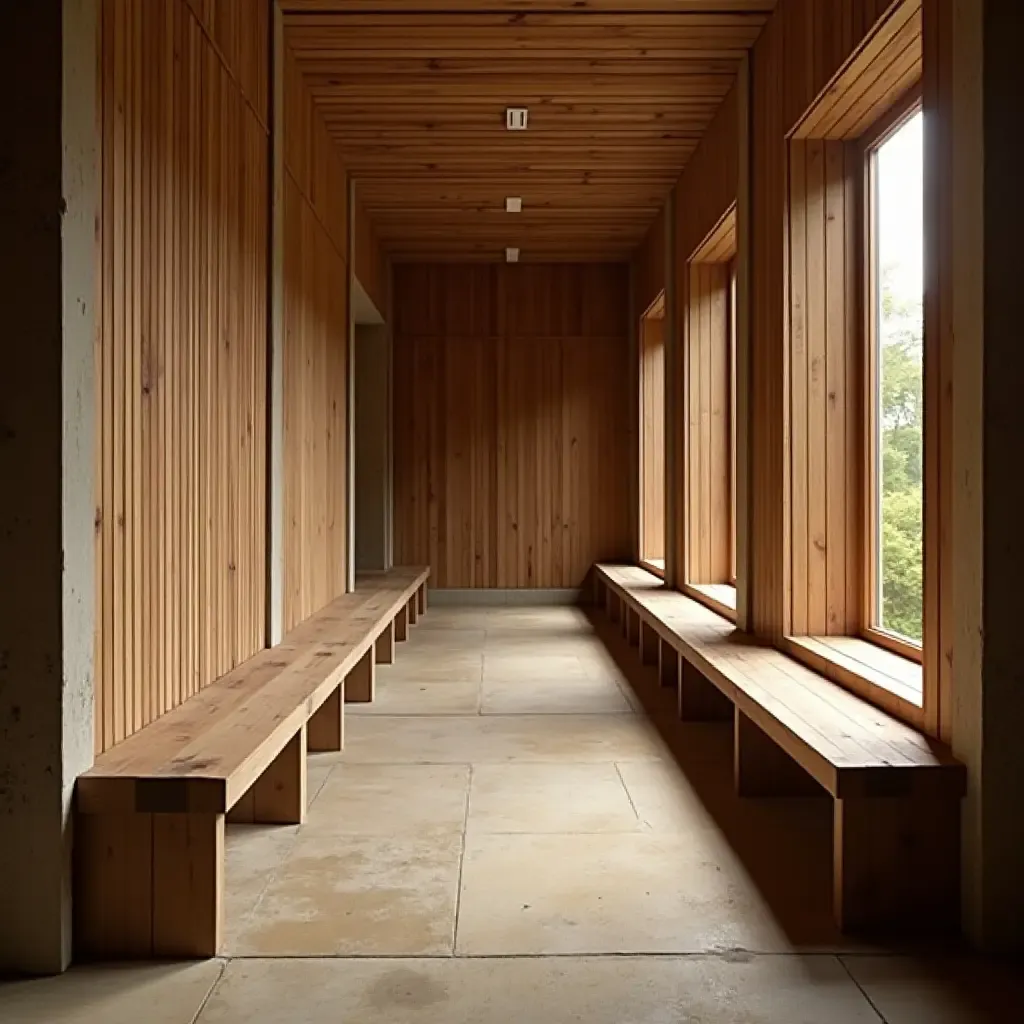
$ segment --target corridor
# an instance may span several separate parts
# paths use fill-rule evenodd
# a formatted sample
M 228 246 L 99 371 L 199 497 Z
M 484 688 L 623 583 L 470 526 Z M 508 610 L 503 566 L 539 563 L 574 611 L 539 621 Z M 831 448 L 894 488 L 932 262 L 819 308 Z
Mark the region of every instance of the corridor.
M 62 978 L 0 986 L 0 1021 L 38 1024 L 386 1024 L 569 1024 L 785 1022 L 789 1024 L 966 1024 L 999 1019 L 1006 986 L 959 960 L 926 959 L 867 948 L 834 932 L 829 915 L 829 800 L 740 801 L 731 794 L 729 726 L 678 724 L 667 692 L 601 618 L 570 607 L 469 609 L 431 607 L 391 666 L 380 667 L 374 705 L 347 705 L 345 752 L 309 757 L 309 816 L 302 827 L 232 826 L 228 828 L 226 941 L 222 959 L 193 965 L 74 969 Z

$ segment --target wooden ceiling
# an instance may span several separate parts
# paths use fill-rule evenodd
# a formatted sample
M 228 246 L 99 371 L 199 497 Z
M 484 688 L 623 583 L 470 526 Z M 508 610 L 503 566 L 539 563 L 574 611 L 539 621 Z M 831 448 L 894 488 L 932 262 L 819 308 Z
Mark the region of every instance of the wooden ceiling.
M 627 259 L 643 236 L 729 88 L 744 52 L 752 45 L 775 2 L 771 0 L 284 0 L 287 40 L 356 181 L 358 191 L 384 244 L 396 259 L 499 259 L 507 246 L 519 247 L 522 260 Z M 505 108 L 527 106 L 530 124 L 526 133 L 505 130 Z M 522 197 L 523 213 L 509 215 L 503 208 L 506 196 Z

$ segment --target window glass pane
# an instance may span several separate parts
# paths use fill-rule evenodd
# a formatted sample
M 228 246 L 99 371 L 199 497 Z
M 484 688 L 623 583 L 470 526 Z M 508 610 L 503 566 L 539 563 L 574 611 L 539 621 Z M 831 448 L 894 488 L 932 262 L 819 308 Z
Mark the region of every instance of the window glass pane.
M 876 231 L 875 236 L 877 410 L 876 415 L 876 511 L 877 625 L 882 629 L 919 642 L 922 636 L 923 545 L 923 117 L 919 112 L 877 149 L 875 168 Z

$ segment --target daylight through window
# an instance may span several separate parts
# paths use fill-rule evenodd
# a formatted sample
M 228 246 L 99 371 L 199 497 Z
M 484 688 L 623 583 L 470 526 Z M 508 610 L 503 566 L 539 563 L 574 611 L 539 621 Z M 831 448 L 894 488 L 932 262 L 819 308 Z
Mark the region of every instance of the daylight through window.
M 873 379 L 871 496 L 874 628 L 920 644 L 922 635 L 923 557 L 923 116 L 919 110 L 896 127 L 870 154 L 872 215 L 870 332 Z

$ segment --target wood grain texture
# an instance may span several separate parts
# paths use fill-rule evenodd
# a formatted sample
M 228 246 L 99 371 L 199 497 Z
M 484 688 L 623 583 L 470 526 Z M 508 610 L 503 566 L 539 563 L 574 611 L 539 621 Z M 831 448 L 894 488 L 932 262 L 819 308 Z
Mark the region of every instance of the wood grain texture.
M 347 494 L 348 438 L 347 432 L 349 321 L 348 292 L 348 190 L 345 166 L 318 113 L 290 54 L 285 52 L 284 317 L 283 393 L 284 397 L 284 628 L 287 632 L 346 590 L 347 580 L 348 535 Z
M 789 237 L 790 417 L 790 606 L 788 618 L 791 635 L 853 635 L 861 629 L 864 476 L 863 471 L 863 384 L 859 309 L 863 300 L 859 285 L 861 160 L 857 150 L 843 142 L 812 139 L 790 143 Z
M 628 269 L 623 265 L 434 265 L 399 265 L 395 269 L 395 560 L 430 562 L 436 587 L 579 587 L 599 550 L 630 551 L 628 479 L 629 465 Z
M 640 553 L 642 562 L 665 560 L 665 511 L 666 456 L 665 449 L 665 375 L 664 311 L 658 316 L 649 315 L 642 318 L 640 333 L 640 488 Z
M 699 432 L 691 432 L 687 417 L 691 409 L 699 415 L 699 402 L 691 403 L 688 387 L 699 387 L 692 373 L 699 373 L 699 362 L 692 364 L 691 358 L 699 353 L 699 346 L 691 343 L 690 332 L 699 330 L 699 322 L 692 319 L 700 302 L 691 303 L 689 263 L 735 205 L 739 174 L 739 98 L 735 84 L 728 92 L 690 162 L 683 171 L 674 190 L 675 232 L 674 260 L 678 300 L 676 306 L 680 356 L 676 362 L 676 377 L 667 384 L 676 389 L 676 463 L 669 467 L 669 486 L 674 486 L 679 497 L 675 524 L 678 565 L 677 579 L 669 582 L 679 587 L 687 582 L 689 547 L 697 542 L 690 529 L 699 530 L 698 518 L 689 512 L 688 481 L 691 472 L 690 457 L 695 454 L 699 463 Z M 656 221 L 633 257 L 634 288 L 645 287 L 649 291 L 657 282 L 663 282 L 666 271 L 664 225 Z M 728 240 L 723 253 L 730 254 L 736 245 L 733 237 L 730 250 Z M 688 447 L 690 436 L 695 437 L 693 448 Z M 720 582 L 716 580 L 699 580 L 703 583 Z M 721 580 L 729 579 L 727 569 Z M 708 574 L 700 567 L 698 575 Z
M 766 5 L 755 0 L 749 4 L 571 5 L 364 5 L 335 4 L 287 8 L 286 34 L 332 134 L 340 141 L 383 244 L 400 260 L 496 258 L 507 244 L 520 246 L 523 260 L 625 260 L 641 239 L 731 85 L 738 66 L 766 19 Z M 512 134 L 505 129 L 504 109 L 523 105 L 530 110 L 529 130 Z M 522 196 L 523 212 L 511 218 L 504 211 L 505 196 Z
M 390 263 L 375 227 L 357 189 L 354 206 L 352 211 L 354 247 L 353 272 L 380 314 L 387 320 L 390 300 Z
M 105 750 L 184 701 L 259 649 L 264 640 L 266 255 L 268 225 L 266 104 L 267 20 L 263 4 L 252 4 L 252 17 L 242 17 L 239 4 L 177 0 L 105 0 L 100 6 L 100 156 L 102 196 L 98 221 L 100 322 L 97 339 L 96 652 L 96 751 Z
M 789 264 L 787 161 L 789 142 L 787 137 L 891 5 L 887 0 L 839 0 L 825 5 L 812 0 L 781 0 L 754 47 L 752 57 L 752 207 L 751 240 L 752 272 L 752 418 L 755 425 L 752 453 L 752 511 L 750 609 L 752 626 L 761 636 L 779 638 L 787 628 L 791 596 L 789 552 L 789 415 L 787 389 L 790 308 L 787 300 Z
M 925 405 L 924 598 L 923 677 L 926 729 L 946 742 L 951 742 L 953 717 L 953 539 L 952 535 L 953 471 L 952 397 L 953 393 L 953 138 L 951 125 L 953 104 L 953 30 L 952 6 L 944 0 L 925 0 L 923 14 L 924 75 L 923 102 L 928 128 L 925 134 L 925 234 L 924 371 Z

